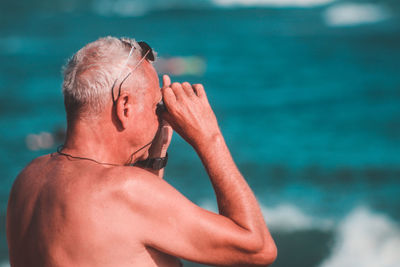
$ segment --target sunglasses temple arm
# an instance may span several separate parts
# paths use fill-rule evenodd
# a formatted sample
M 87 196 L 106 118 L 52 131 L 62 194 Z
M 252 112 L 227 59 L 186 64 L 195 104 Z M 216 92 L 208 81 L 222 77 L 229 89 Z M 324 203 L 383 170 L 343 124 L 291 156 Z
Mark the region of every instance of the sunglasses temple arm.
M 144 59 L 146 59 L 146 58 L 148 54 L 151 50 L 148 50 L 145 54 L 140 60 L 134 67 L 132 71 L 130 73 L 134 72 Z

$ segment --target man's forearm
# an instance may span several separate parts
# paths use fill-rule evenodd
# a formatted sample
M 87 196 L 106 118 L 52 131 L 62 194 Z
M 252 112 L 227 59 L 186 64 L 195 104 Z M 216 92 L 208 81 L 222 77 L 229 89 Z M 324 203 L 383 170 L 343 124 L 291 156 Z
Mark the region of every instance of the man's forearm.
M 223 138 L 222 134 L 216 134 L 207 142 L 199 144 L 195 148 L 205 167 L 208 173 L 216 194 L 220 214 L 229 218 L 242 227 L 252 232 L 264 232 L 265 224 L 257 201 L 252 191 L 238 169 Z
M 220 232 L 215 245 L 220 247 L 229 255 L 235 256 L 231 263 L 246 266 L 264 266 L 273 262 L 276 256 L 276 248 L 267 228 L 255 196 L 236 166 L 226 145 L 223 137 L 219 129 L 215 115 L 209 103 L 202 85 L 198 84 L 192 86 L 186 82 L 181 84 L 176 83 L 162 89 L 163 95 L 168 112 L 163 115 L 165 120 L 169 122 L 176 131 L 190 144 L 194 147 L 201 159 L 208 173 L 216 193 L 220 215 L 213 215 L 206 213 L 212 227 L 213 222 L 216 230 L 223 226 L 223 230 L 228 230 Z

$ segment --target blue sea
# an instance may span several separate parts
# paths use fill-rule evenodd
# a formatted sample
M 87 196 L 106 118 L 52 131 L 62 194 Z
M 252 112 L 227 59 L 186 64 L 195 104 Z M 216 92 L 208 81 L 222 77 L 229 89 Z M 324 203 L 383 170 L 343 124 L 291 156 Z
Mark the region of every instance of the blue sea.
M 5 229 L 5 221 L 8 195 L 15 177 L 33 158 L 54 151 L 62 141 L 62 133 L 66 126 L 61 89 L 63 65 L 70 56 L 85 44 L 103 36 L 127 36 L 148 42 L 158 53 L 160 74 L 171 73 L 173 80 L 204 84 L 209 99 L 234 158 L 259 200 L 267 223 L 278 246 L 278 258 L 272 266 L 322 267 L 373 266 L 398 267 L 400 262 L 400 6 L 397 0 L 366 1 L 334 0 L 227 0 L 201 1 L 167 0 L 161 1 L 131 0 L 51 1 L 33 0 L 29 1 L 1 1 L 0 13 L 0 266 L 9 266 Z M 211 185 L 200 161 L 191 147 L 175 133 L 170 149 L 169 163 L 166 169 L 166 180 L 198 205 L 216 212 L 216 202 Z M 179 61 L 180 70 L 170 68 L 172 62 Z M 185 266 L 201 266 L 186 261 Z

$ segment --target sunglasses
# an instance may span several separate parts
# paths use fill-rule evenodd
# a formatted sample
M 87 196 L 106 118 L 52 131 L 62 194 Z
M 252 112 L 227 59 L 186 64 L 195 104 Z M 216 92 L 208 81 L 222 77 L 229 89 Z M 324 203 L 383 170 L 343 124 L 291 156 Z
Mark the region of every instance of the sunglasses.
M 135 71 L 142 62 L 145 59 L 152 62 L 155 60 L 155 54 L 153 50 L 146 42 L 142 41 L 141 41 L 137 43 L 140 46 L 141 50 L 141 58 L 138 62 L 133 68 L 122 80 L 119 86 L 118 93 L 117 97 L 114 96 L 114 88 L 118 80 L 121 75 L 121 72 L 120 74 L 113 84 L 111 90 L 113 105 L 115 105 L 119 97 L 120 97 L 122 85 L 127 78 Z M 119 40 L 125 45 L 131 48 L 128 56 L 126 60 L 124 66 L 123 70 L 124 69 L 128 62 L 133 52 L 137 48 L 129 42 L 122 39 Z M 166 108 L 162 99 L 157 105 L 156 112 L 156 113 L 159 117 L 166 109 Z

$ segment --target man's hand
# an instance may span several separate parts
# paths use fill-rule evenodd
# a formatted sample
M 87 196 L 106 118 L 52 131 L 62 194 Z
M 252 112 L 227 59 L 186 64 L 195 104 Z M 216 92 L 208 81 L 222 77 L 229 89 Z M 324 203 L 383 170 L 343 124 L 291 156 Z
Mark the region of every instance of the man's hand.
M 154 139 L 150 148 L 149 149 L 149 157 L 147 158 L 154 158 L 165 157 L 172 138 L 173 132 L 173 130 L 169 123 L 164 120 L 161 120 L 159 129 Z M 169 87 L 171 84 L 170 78 L 166 75 L 164 75 L 163 80 L 163 88 Z M 164 169 L 158 170 L 148 170 L 162 178 L 164 173 Z
M 157 133 L 149 150 L 149 158 L 152 158 L 165 157 L 172 138 L 173 132 L 173 131 L 170 125 L 165 121 L 163 121 L 162 124 Z
M 168 111 L 163 116 L 164 119 L 170 123 L 174 130 L 178 132 L 185 140 L 195 148 L 207 143 L 214 137 L 221 134 L 215 115 L 208 101 L 206 94 L 202 85 L 198 84 L 192 85 L 187 82 L 181 83 L 174 83 L 170 86 L 164 86 L 162 90 L 164 101 Z M 168 76 L 164 75 L 163 80 L 169 80 Z

